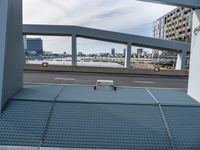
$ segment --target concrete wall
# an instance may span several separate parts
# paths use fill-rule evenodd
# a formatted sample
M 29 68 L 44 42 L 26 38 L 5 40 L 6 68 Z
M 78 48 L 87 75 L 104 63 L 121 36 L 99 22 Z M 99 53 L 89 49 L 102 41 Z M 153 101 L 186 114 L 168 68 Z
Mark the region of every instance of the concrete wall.
M 200 102 L 200 13 L 200 8 L 199 10 L 195 10 L 193 18 L 193 30 L 192 41 L 191 48 L 190 65 L 189 79 L 188 90 L 188 94 L 195 99 Z M 196 32 L 196 34 L 194 34 L 194 30 L 197 29 L 199 30 L 199 31 Z
M 3 108 L 10 97 L 19 90 L 23 87 L 23 81 L 22 66 L 24 58 L 23 42 L 22 37 L 22 0 L 0 0 L 0 54 L 0 113 Z
M 3 79 L 4 73 L 3 75 L 4 65 L 4 57 L 5 53 L 6 37 L 5 39 L 6 35 L 6 25 L 7 13 L 7 9 L 6 5 L 8 5 L 8 1 L 2 0 L 0 0 L 0 19 L 1 17 L 0 26 L 0 111 L 1 109 L 1 103 L 4 103 L 2 102 L 3 88 Z

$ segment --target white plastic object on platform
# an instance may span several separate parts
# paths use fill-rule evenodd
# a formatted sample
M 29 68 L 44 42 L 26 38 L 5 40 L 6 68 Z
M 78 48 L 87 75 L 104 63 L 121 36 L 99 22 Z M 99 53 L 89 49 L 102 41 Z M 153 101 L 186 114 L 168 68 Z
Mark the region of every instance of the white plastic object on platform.
M 116 90 L 115 86 L 114 85 L 114 81 L 112 80 L 97 80 L 96 83 L 95 90 L 100 90 L 111 91 Z

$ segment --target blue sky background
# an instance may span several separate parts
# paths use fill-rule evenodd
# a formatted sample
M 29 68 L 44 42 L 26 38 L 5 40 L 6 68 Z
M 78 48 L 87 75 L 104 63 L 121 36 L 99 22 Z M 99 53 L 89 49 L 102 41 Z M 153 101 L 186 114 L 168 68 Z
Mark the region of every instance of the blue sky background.
M 134 0 L 24 0 L 23 21 L 26 24 L 44 24 L 71 25 L 75 25 L 95 28 L 114 31 L 132 34 L 147 36 L 152 36 L 152 25 L 153 21 L 175 8 L 176 7 L 157 4 L 148 3 Z M 122 52 L 126 45 L 122 45 L 110 43 L 91 40 L 86 40 L 78 39 L 78 51 L 81 51 L 85 53 L 91 53 L 110 52 L 111 48 L 115 48 L 117 52 Z M 42 37 L 44 44 L 44 50 L 49 51 L 60 53 L 67 51 L 67 53 L 70 53 L 71 47 L 70 38 L 64 37 Z

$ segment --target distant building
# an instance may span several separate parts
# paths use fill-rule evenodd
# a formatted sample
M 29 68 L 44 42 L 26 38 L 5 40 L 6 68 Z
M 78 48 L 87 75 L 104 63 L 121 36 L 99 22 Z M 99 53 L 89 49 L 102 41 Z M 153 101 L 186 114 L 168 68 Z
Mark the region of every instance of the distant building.
M 143 49 L 142 48 L 138 48 L 137 51 L 137 52 L 138 55 L 142 55 L 143 53 Z
M 103 57 L 109 57 L 110 55 L 110 53 L 100 53 L 100 56 Z
M 27 38 L 26 49 L 27 47 L 26 51 L 34 51 L 38 54 L 42 54 L 43 52 L 43 43 L 42 39 L 38 38 Z
M 156 38 L 169 40 L 173 40 L 184 41 L 189 43 L 191 42 L 192 26 L 192 22 L 193 10 L 188 8 L 178 7 L 177 8 L 168 13 L 155 21 L 154 20 L 153 27 L 153 37 Z M 153 57 L 158 57 L 159 53 L 159 50 L 153 50 Z M 162 56 L 167 56 L 174 55 L 172 52 L 172 54 L 169 52 L 164 52 L 164 50 Z
M 78 56 L 82 57 L 85 56 L 87 56 L 81 52 L 78 52 Z
M 82 56 L 84 54 L 82 52 L 78 52 L 78 56 Z
M 113 47 L 111 50 L 111 56 L 115 56 L 115 49 Z
M 52 55 L 54 54 L 50 51 L 43 51 L 43 54 L 46 55 Z

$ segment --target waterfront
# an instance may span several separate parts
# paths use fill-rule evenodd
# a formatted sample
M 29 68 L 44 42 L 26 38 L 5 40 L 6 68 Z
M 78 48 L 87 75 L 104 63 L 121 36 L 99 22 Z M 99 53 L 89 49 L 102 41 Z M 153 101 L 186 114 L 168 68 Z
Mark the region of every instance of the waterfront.
M 77 60 L 77 66 L 82 66 L 101 67 L 109 67 L 124 68 L 124 58 L 112 57 L 78 57 Z M 170 66 L 173 64 L 170 64 L 176 61 L 173 59 L 164 59 L 142 58 L 131 58 L 130 68 L 137 69 L 154 69 L 155 64 L 159 64 L 162 65 L 161 68 L 165 68 L 166 69 L 162 64 L 165 64 L 166 66 Z M 57 57 L 43 57 L 39 59 L 38 57 L 29 59 L 31 58 L 26 59 L 26 64 L 43 64 L 41 63 L 46 62 L 50 65 L 59 65 L 70 66 L 72 65 L 72 61 L 71 57 L 67 57 L 61 58 Z M 167 67 L 167 69 L 173 69 L 172 67 Z
M 78 59 L 77 64 L 79 66 L 88 66 L 103 67 L 115 67 L 122 68 L 125 67 L 121 64 L 115 62 L 105 61 L 97 61 L 87 60 L 87 61 L 80 59 Z M 61 58 L 57 59 L 53 58 L 54 59 L 37 60 L 38 59 L 32 60 L 28 60 L 27 58 L 26 63 L 27 64 L 43 64 L 41 63 L 46 62 L 51 65 L 65 65 L 70 66 L 71 64 L 71 58 Z

